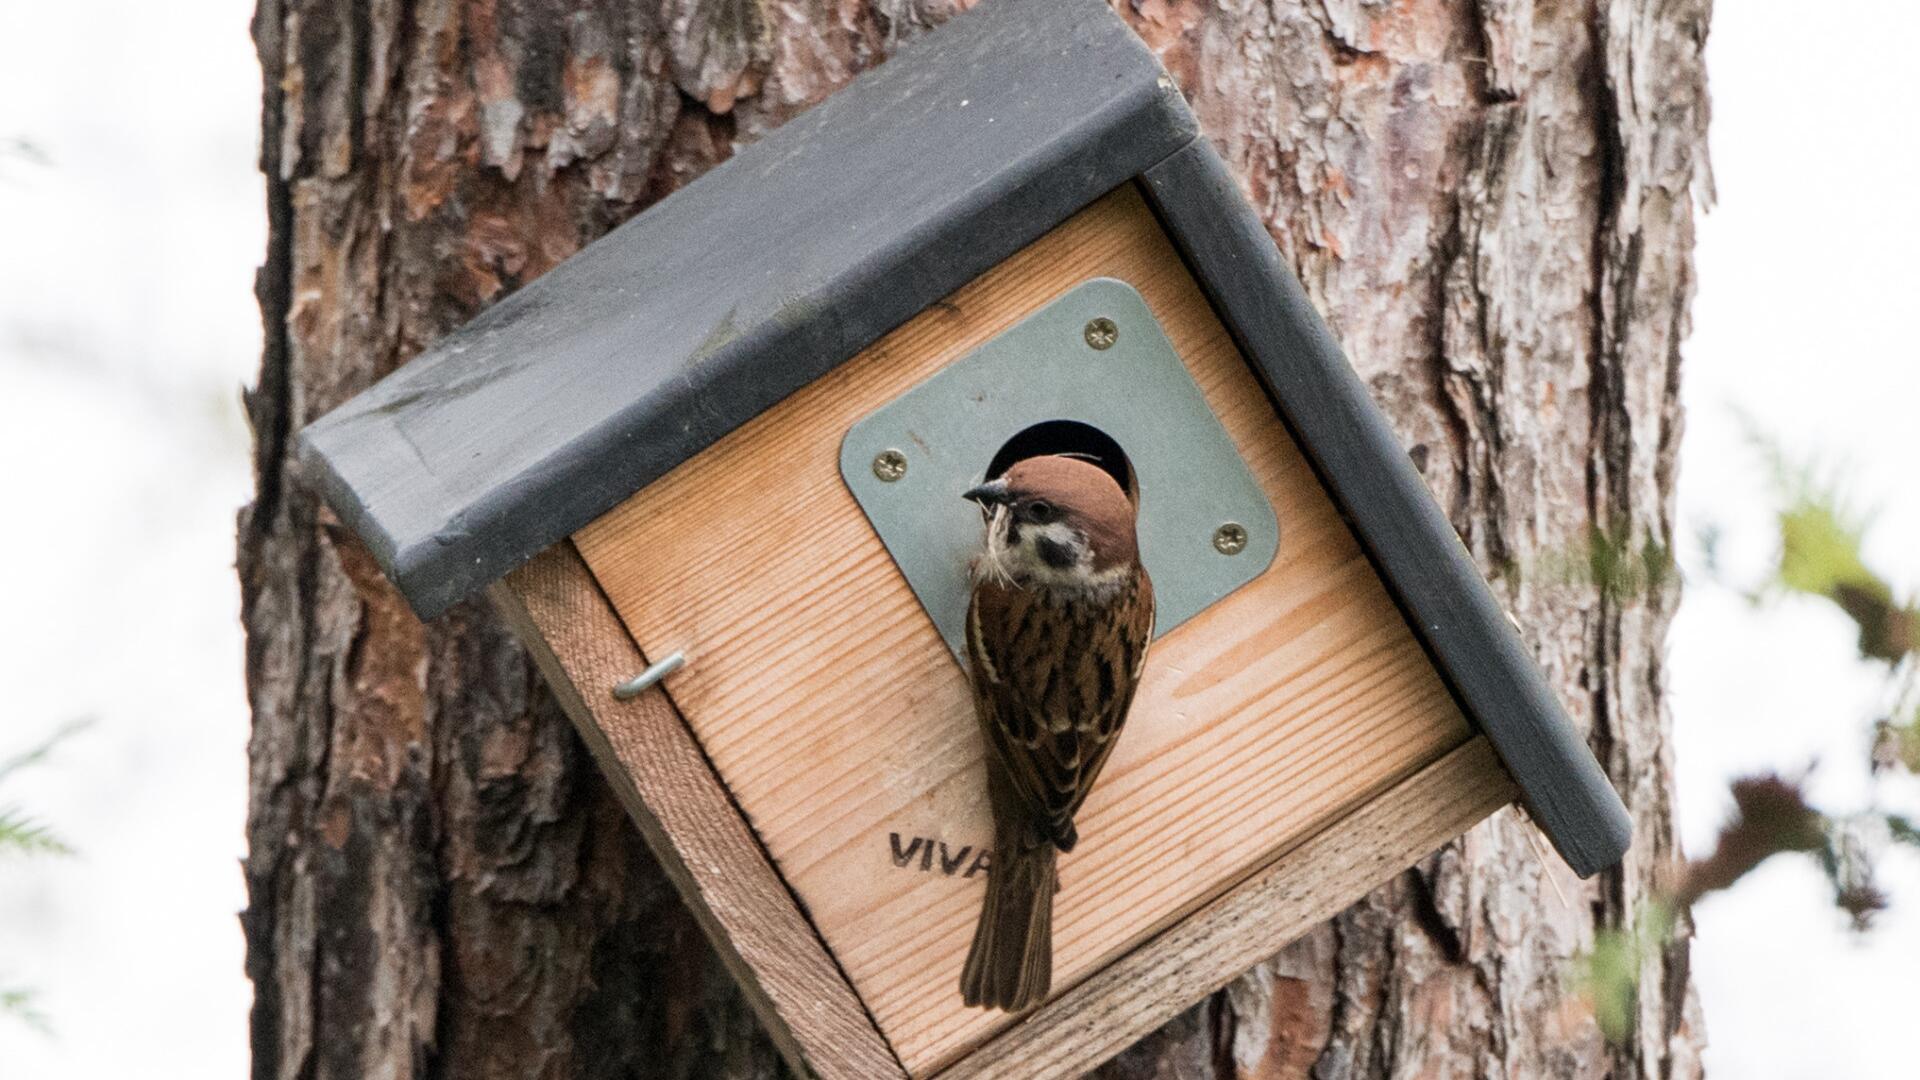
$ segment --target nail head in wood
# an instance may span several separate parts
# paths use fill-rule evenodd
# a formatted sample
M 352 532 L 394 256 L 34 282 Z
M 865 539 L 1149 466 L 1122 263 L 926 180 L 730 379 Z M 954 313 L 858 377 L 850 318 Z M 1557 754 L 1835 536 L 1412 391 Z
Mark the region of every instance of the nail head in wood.
M 623 701 L 631 700 L 685 665 L 684 652 L 677 651 L 650 666 L 633 678 L 615 686 L 612 691 L 613 698 Z

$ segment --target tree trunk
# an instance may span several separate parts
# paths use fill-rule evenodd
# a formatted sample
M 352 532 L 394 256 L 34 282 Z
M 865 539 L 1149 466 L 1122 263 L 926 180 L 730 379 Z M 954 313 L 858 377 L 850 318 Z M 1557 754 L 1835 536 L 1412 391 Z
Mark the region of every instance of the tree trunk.
M 258 288 L 267 334 L 260 384 L 251 398 L 259 494 L 239 524 L 253 730 L 246 928 L 255 1075 L 264 1077 L 754 1077 L 782 1072 L 774 1053 L 527 661 L 490 611 L 473 603 L 423 627 L 290 469 L 288 436 L 505 294 L 811 104 L 963 4 L 941 0 L 262 0 L 254 29 L 265 72 L 264 149 L 272 233 Z M 1541 852 L 1510 811 L 1406 873 L 1101 1070 L 1113 1077 L 1693 1076 L 1702 1037 L 1682 942 L 1646 962 L 1630 1041 L 1610 1047 L 1568 988 L 1566 965 L 1601 927 L 1627 920 L 1675 845 L 1661 651 L 1674 589 L 1600 588 L 1531 569 L 1604 536 L 1662 543 L 1671 535 L 1679 347 L 1691 288 L 1692 184 L 1704 174 L 1706 0 L 1124 0 L 1117 6 L 1167 63 L 1527 636 L 1633 811 L 1636 841 L 1622 869 L 1583 883 Z

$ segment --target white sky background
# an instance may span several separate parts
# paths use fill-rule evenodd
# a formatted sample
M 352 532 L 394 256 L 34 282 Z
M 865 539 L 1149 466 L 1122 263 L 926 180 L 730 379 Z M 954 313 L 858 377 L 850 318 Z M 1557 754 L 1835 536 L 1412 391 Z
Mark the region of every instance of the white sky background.
M 1724 558 L 1744 580 L 1757 580 L 1773 550 L 1767 483 L 1734 413 L 1743 409 L 1792 452 L 1824 462 L 1856 504 L 1881 511 L 1868 542 L 1868 561 L 1909 594 L 1920 586 L 1920 343 L 1910 318 L 1920 305 L 1920 95 L 1911 64 L 1891 58 L 1920 42 L 1920 5 L 1892 0 L 1727 0 L 1716 5 L 1707 58 L 1714 105 L 1711 144 L 1720 204 L 1699 226 L 1697 297 L 1682 389 L 1689 414 L 1680 481 L 1681 527 L 1718 523 L 1726 530 Z M 1708 1020 L 1710 1072 L 1728 1078 L 1912 1078 L 1920 1075 L 1920 1028 L 1914 1011 L 1920 978 L 1920 860 L 1905 852 L 1886 861 L 1881 880 L 1895 904 L 1868 938 L 1850 934 L 1811 862 L 1777 857 L 1733 891 L 1700 904 L 1693 966 Z M 1726 778 L 1774 768 L 1791 775 L 1817 759 L 1810 791 L 1825 809 L 1863 807 L 1867 790 L 1865 718 L 1873 717 L 1881 683 L 1856 658 L 1853 626 L 1821 600 L 1796 600 L 1758 611 L 1701 578 L 1696 545 L 1681 550 L 1691 581 L 1671 642 L 1670 663 L 1683 836 L 1691 852 L 1709 845 L 1728 808 Z M 1915 808 L 1920 796 L 1909 782 L 1882 797 Z
M 250 285 L 266 243 L 262 185 L 255 168 L 259 75 L 248 36 L 250 0 L 0 2 L 0 140 L 27 137 L 47 155 L 46 166 L 0 158 L 0 567 L 0 757 L 14 753 L 71 718 L 94 720 L 47 764 L 9 778 L 0 795 L 47 819 L 80 853 L 75 859 L 0 862 L 0 986 L 33 986 L 56 1034 L 49 1038 L 0 1016 L 0 1079 L 244 1077 L 248 986 L 239 927 L 248 734 L 233 552 L 234 514 L 252 485 L 237 390 L 256 370 L 261 331 Z
M 254 167 L 259 78 L 246 28 L 252 1 L 18 3 L 0 10 L 0 140 L 26 136 L 47 154 L 47 165 L 0 158 L 0 563 L 9 569 L 0 597 L 0 758 L 74 717 L 94 720 L 47 765 L 9 780 L 0 803 L 24 802 L 81 851 L 76 859 L 0 863 L 0 986 L 33 985 L 56 1033 L 47 1037 L 0 1017 L 0 1077 L 231 1077 L 245 1074 L 247 989 L 239 928 L 247 733 L 232 521 L 250 486 L 237 390 L 256 368 L 260 330 L 249 286 L 264 247 L 262 192 Z M 1684 527 L 1720 522 L 1734 569 L 1757 575 L 1771 545 L 1764 479 L 1730 411 L 1739 405 L 1791 448 L 1818 453 L 1843 473 L 1857 502 L 1883 509 L 1869 552 L 1905 588 L 1920 586 L 1919 348 L 1906 318 L 1920 293 L 1920 85 L 1887 52 L 1920 40 L 1920 6 L 1880 0 L 1829 0 L 1818 13 L 1784 0 L 1733 0 L 1716 11 L 1710 50 L 1718 208 L 1700 227 L 1700 285 L 1684 390 L 1690 413 L 1680 492 Z M 1920 866 L 1910 857 L 1885 867 L 1895 907 L 1867 939 L 1846 933 L 1810 866 L 1776 860 L 1732 893 L 1703 904 L 1694 964 L 1719 1077 L 1908 1078 L 1920 1071 L 1913 993 L 1920 956 Z M 1728 776 L 1820 760 L 1813 788 L 1828 806 L 1855 807 L 1865 798 L 1863 731 L 1878 685 L 1854 660 L 1848 624 L 1813 601 L 1756 611 L 1695 575 L 1670 650 L 1684 835 L 1694 850 L 1709 842 L 1725 810 Z

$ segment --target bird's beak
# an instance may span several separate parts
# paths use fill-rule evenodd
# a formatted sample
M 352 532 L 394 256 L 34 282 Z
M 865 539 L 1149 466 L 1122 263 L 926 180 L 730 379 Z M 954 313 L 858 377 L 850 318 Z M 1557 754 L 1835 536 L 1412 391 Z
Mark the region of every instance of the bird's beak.
M 977 503 L 984 509 L 1007 504 L 1010 500 L 1006 480 L 997 479 L 979 485 L 965 492 L 963 498 Z

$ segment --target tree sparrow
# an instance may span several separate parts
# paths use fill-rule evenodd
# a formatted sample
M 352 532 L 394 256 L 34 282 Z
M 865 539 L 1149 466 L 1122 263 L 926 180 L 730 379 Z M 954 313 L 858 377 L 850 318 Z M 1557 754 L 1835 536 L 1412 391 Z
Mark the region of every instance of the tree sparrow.
M 970 680 L 986 748 L 986 773 L 996 835 L 985 901 L 960 982 L 965 1004 L 1016 1012 L 1044 1001 L 1050 989 L 1052 900 L 1057 887 L 1055 851 L 1071 852 L 1077 839 L 1075 816 L 1116 743 L 1145 661 L 1154 620 L 1152 584 L 1138 557 L 1134 507 L 1112 475 L 1087 461 L 1052 454 L 1019 461 L 1001 477 L 965 492 L 987 516 L 985 550 L 975 561 L 967 627 Z

